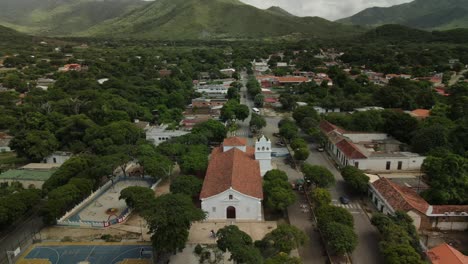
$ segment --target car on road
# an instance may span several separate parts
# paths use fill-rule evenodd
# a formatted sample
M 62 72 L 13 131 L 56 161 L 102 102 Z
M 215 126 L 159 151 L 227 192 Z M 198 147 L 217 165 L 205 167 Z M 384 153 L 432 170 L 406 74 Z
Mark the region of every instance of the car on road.
M 342 204 L 348 204 L 350 203 L 350 199 L 349 198 L 345 196 L 341 196 L 339 199 Z
M 280 134 L 278 133 L 273 133 L 273 136 L 276 137 L 280 137 Z
M 324 147 L 322 146 L 318 146 L 317 149 L 317 151 L 322 152 L 324 151 Z

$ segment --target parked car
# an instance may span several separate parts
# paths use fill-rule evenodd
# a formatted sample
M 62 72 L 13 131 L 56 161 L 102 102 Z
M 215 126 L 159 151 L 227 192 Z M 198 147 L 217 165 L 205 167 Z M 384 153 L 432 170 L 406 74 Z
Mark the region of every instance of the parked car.
M 276 144 L 278 146 L 285 147 L 286 146 L 284 142 L 280 141 L 277 141 Z
M 324 151 L 324 147 L 322 146 L 318 146 L 317 149 L 317 151 L 322 152 Z
M 276 137 L 280 137 L 280 134 L 278 133 L 273 133 L 273 136 Z
M 339 199 L 342 204 L 349 204 L 350 202 L 349 198 L 345 196 L 341 196 Z

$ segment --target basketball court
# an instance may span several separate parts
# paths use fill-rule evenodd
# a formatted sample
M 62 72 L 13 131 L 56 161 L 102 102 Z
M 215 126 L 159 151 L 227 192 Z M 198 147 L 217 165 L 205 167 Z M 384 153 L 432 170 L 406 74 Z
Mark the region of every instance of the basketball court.
M 106 245 L 102 243 L 94 245 L 92 244 L 80 244 L 74 245 L 70 243 L 63 243 L 59 244 L 36 244 L 16 263 L 21 264 L 105 264 L 152 264 L 152 247 L 149 245 L 121 245 L 123 244 Z

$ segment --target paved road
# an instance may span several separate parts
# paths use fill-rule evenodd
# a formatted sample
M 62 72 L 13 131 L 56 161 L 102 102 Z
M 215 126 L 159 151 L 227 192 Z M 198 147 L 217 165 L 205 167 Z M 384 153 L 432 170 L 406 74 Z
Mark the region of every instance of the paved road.
M 451 86 L 457 83 L 460 79 L 460 78 L 464 76 L 464 73 L 468 72 L 468 69 L 464 69 L 466 70 L 462 70 L 459 74 L 454 75 L 450 80 L 449 82 L 449 86 Z
M 347 189 L 347 187 L 341 175 L 325 152 L 319 152 L 315 150 L 315 145 L 311 144 L 311 154 L 307 160 L 307 162 L 311 164 L 323 166 L 329 169 L 335 177 L 336 181 L 336 185 L 329 189 L 331 193 L 333 201 L 333 204 L 344 208 L 350 211 L 354 218 L 355 230 L 358 236 L 359 240 L 358 246 L 352 255 L 353 263 L 366 264 L 383 263 L 383 259 L 379 251 L 378 245 L 379 241 L 379 234 L 375 227 L 371 225 L 370 221 L 364 211 L 360 206 L 356 197 L 352 197 Z M 345 195 L 351 198 L 352 202 L 348 205 L 341 205 L 338 201 L 339 197 Z

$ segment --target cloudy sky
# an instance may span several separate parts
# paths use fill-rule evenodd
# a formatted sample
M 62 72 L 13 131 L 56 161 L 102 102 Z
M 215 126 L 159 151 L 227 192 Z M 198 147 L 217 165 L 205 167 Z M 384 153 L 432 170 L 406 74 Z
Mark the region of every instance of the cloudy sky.
M 403 3 L 411 2 L 413 0 L 241 0 L 241 1 L 255 6 L 259 8 L 267 8 L 271 6 L 278 6 L 297 16 L 319 16 L 330 20 L 334 20 L 352 15 L 366 8 L 376 6 L 382 7 L 386 6 L 390 6 Z

